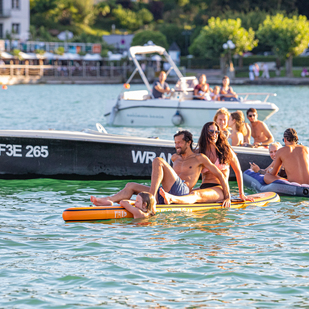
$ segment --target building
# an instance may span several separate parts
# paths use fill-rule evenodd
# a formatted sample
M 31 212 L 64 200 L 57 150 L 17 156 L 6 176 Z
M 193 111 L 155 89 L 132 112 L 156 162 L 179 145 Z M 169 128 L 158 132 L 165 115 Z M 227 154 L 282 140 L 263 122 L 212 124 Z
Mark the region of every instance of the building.
M 103 35 L 103 39 L 107 44 L 112 45 L 115 47 L 118 52 L 121 52 L 126 51 L 131 47 L 131 43 L 134 36 L 133 34 L 112 34 L 110 35 Z
M 24 41 L 28 39 L 29 34 L 30 20 L 30 4 L 29 0 L 0 0 L 0 39 L 5 39 L 7 34 L 11 35 L 12 39 Z

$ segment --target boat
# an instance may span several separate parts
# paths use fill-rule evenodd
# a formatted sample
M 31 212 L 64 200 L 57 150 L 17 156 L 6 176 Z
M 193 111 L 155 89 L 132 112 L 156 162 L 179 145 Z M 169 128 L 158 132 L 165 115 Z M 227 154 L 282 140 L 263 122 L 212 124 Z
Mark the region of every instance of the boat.
M 87 129 L 82 132 L 72 131 L 44 130 L 0 130 L 0 179 L 18 179 L 45 178 L 81 180 L 140 179 L 151 179 L 152 162 L 155 157 L 161 157 L 171 164 L 171 156 L 175 152 L 174 141 L 155 138 L 146 138 L 112 134 L 108 134 L 101 125 L 97 123 L 98 131 Z M 268 150 L 242 147 L 232 147 L 238 156 L 243 171 L 249 167 L 249 161 L 262 166 L 268 166 L 271 162 Z M 234 179 L 233 173 L 230 179 Z
M 264 175 L 257 173 L 250 169 L 247 169 L 243 174 L 244 185 L 250 189 L 257 192 L 266 192 L 270 190 L 284 196 L 290 196 L 309 197 L 309 184 L 299 184 L 295 182 L 290 182 L 287 180 L 277 180 L 272 183 L 268 184 L 264 183 Z
M 64 221 L 68 222 L 77 221 L 85 221 L 106 220 L 110 219 L 133 218 L 132 214 L 120 205 L 116 205 L 112 206 L 105 206 L 83 207 L 76 207 L 68 208 L 63 212 L 62 216 Z M 222 203 L 197 203 L 195 204 L 186 204 L 156 205 L 156 209 L 157 213 L 164 212 L 178 211 L 183 212 L 192 212 L 208 210 L 213 209 L 222 209 Z M 277 193 L 271 192 L 267 192 L 263 193 L 250 195 L 248 196 L 254 198 L 254 202 L 248 201 L 243 202 L 236 199 L 231 201 L 231 208 L 243 208 L 249 206 L 258 206 L 262 207 L 272 202 L 279 202 L 280 198 Z
M 136 67 L 126 83 L 116 102 L 105 102 L 105 114 L 106 120 L 109 125 L 120 126 L 153 126 L 157 127 L 164 126 L 174 126 L 201 127 L 207 122 L 212 120 L 216 112 L 219 108 L 226 107 L 231 113 L 239 109 L 245 113 L 250 108 L 256 108 L 259 115 L 259 120 L 265 120 L 278 111 L 278 107 L 273 103 L 267 102 L 269 96 L 274 96 L 277 94 L 269 93 L 252 93 L 240 94 L 241 101 L 214 101 L 194 100 L 193 95 L 194 87 L 198 82 L 196 77 L 184 77 L 170 56 L 163 47 L 153 45 L 151 46 L 134 46 L 129 49 L 129 53 Z M 138 61 L 136 56 L 141 55 L 153 54 L 153 52 L 165 57 L 170 66 L 167 75 L 173 70 L 178 79 L 174 90 L 169 98 L 155 99 L 152 94 L 152 89 Z M 124 91 L 128 88 L 133 77 L 138 71 L 146 87 L 146 90 L 128 91 Z M 265 96 L 264 101 L 252 99 L 248 100 L 250 95 L 261 95 Z

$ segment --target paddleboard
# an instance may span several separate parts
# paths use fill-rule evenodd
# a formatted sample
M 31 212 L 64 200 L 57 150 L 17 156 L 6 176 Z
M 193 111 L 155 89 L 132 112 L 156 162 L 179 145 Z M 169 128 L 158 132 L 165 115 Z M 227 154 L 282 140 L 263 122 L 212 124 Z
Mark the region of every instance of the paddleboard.
M 133 218 L 133 215 L 120 205 L 113 205 L 115 206 L 110 206 L 78 207 L 68 208 L 64 211 L 62 216 L 64 221 L 68 222 L 71 221 L 88 221 L 103 220 L 112 219 L 129 218 Z M 191 212 L 201 211 L 211 209 L 217 209 L 222 208 L 222 203 L 198 203 L 194 204 L 180 204 L 160 205 L 160 204 L 156 206 L 157 213 L 164 212 L 176 211 Z M 271 202 L 279 202 L 280 200 L 279 195 L 273 192 L 264 192 L 262 193 L 254 194 L 249 196 L 254 198 L 254 202 L 247 201 L 243 202 L 239 200 L 232 200 L 231 204 L 231 208 L 241 208 L 246 207 L 250 205 L 259 206 L 265 206 Z

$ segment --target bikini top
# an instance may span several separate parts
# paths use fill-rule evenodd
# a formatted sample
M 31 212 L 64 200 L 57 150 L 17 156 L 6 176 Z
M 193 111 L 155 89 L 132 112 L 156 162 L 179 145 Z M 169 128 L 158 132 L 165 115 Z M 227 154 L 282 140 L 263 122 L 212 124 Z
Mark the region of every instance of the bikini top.
M 229 165 L 227 164 L 221 164 L 219 163 L 219 159 L 218 157 L 214 164 L 217 168 L 221 171 L 227 170 L 229 167 Z M 203 168 L 201 172 L 202 174 L 207 172 L 210 171 L 206 168 Z

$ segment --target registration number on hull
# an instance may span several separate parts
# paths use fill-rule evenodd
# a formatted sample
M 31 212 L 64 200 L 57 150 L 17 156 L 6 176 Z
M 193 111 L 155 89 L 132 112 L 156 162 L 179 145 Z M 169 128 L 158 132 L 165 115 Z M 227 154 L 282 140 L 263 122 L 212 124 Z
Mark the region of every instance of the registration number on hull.
M 25 146 L 25 151 L 23 151 L 23 145 L 9 144 L 0 144 L 0 156 L 19 157 L 36 158 L 41 157 L 46 159 L 49 155 L 48 146 L 30 145 Z

